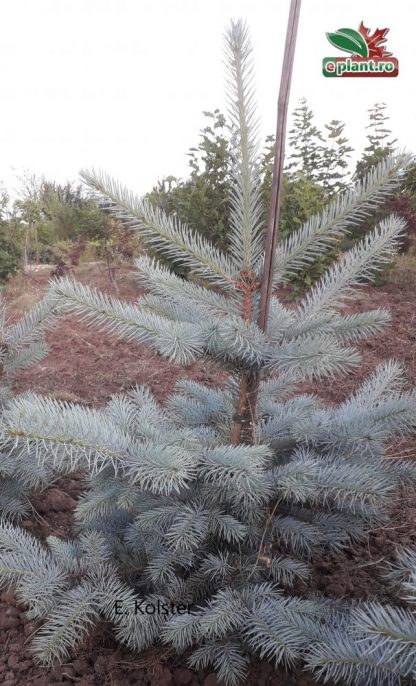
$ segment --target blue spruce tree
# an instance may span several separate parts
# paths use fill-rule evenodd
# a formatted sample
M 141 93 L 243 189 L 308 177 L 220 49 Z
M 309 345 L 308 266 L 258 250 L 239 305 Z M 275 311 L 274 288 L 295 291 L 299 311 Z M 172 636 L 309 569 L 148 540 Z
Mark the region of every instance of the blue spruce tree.
M 415 599 L 416 554 L 408 549 L 398 551 L 397 564 L 385 569 L 386 582 L 400 586 L 403 600 L 393 606 L 375 601 L 350 603 L 314 593 L 295 595 L 293 587 L 299 579 L 308 584 L 316 556 L 326 551 L 338 551 L 365 539 L 370 528 L 385 523 L 388 502 L 398 484 L 415 483 L 415 465 L 386 458 L 386 445 L 398 435 L 410 434 L 416 426 L 415 393 L 404 389 L 404 370 L 397 360 L 381 364 L 341 406 L 326 406 L 317 396 L 297 390 L 303 381 L 340 376 L 361 366 L 354 342 L 378 333 L 389 321 L 389 313 L 381 309 L 346 315 L 342 305 L 393 256 L 405 231 L 404 221 L 393 215 L 384 220 L 329 269 L 296 307 L 286 307 L 273 295 L 266 331 L 258 326 L 264 235 L 261 179 L 257 164 L 259 147 L 252 87 L 252 54 L 246 26 L 233 21 L 226 34 L 230 113 L 238 133 L 233 148 L 230 249 L 226 254 L 188 227 L 132 194 L 103 173 L 83 172 L 84 181 L 119 215 L 137 229 L 147 246 L 191 271 L 192 279 L 185 281 L 145 255 L 136 260 L 138 276 L 147 293 L 131 305 L 65 278 L 49 287 L 61 314 L 75 313 L 91 325 L 129 340 L 147 344 L 165 358 L 185 365 L 202 356 L 212 356 L 229 370 L 229 382 L 215 390 L 189 380 L 179 381 L 176 391 L 160 406 L 146 386 L 135 386 L 128 393 L 114 395 L 101 410 L 24 393 L 8 401 L 1 420 L 2 443 L 15 440 L 15 452 L 30 450 L 37 465 L 64 471 L 81 468 L 88 472 L 86 488 L 75 509 L 76 537 L 68 541 L 50 536 L 45 544 L 3 519 L 0 528 L 0 577 L 4 585 L 15 584 L 19 598 L 28 605 L 28 615 L 43 622 L 32 642 L 36 657 L 45 665 L 67 658 L 101 617 L 112 623 L 117 640 L 134 651 L 142 651 L 157 641 L 171 646 L 179 653 L 190 652 L 189 664 L 195 668 L 211 665 L 227 686 L 233 686 L 246 678 L 251 654 L 289 668 L 299 660 L 322 681 L 379 686 L 411 683 L 416 675 L 416 620 L 411 604 Z M 279 244 L 276 257 L 275 284 L 282 283 L 331 247 L 395 189 L 411 158 L 400 155 L 384 159 L 368 176 Z

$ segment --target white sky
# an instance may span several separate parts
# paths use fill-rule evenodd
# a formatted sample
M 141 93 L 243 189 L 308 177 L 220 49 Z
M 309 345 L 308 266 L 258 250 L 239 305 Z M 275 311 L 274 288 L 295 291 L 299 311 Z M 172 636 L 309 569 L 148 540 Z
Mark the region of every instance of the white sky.
M 79 168 L 92 166 L 104 169 L 141 194 L 149 190 L 157 179 L 169 174 L 187 176 L 187 150 L 198 141 L 198 131 L 204 123 L 203 110 L 224 109 L 224 74 L 222 62 L 222 33 L 230 18 L 243 17 L 248 21 L 255 51 L 257 96 L 264 135 L 275 131 L 276 105 L 289 0 L 3 0 L 1 13 L 2 33 L 0 44 L 1 123 L 0 130 L 0 178 L 11 193 L 16 185 L 16 175 L 26 169 L 61 182 L 78 178 Z M 316 123 L 320 126 L 334 118 L 347 122 L 345 131 L 358 155 L 365 144 L 366 109 L 379 100 L 387 103 L 391 127 L 401 146 L 416 152 L 416 54 L 414 32 L 416 9 L 415 0 L 303 0 L 289 110 L 293 110 L 302 95 L 316 114 Z M 389 27 L 387 47 L 399 60 L 400 72 L 398 78 L 324 78 L 321 71 L 322 57 L 343 54 L 328 43 L 325 33 L 343 27 L 357 28 L 361 19 L 370 29 Z

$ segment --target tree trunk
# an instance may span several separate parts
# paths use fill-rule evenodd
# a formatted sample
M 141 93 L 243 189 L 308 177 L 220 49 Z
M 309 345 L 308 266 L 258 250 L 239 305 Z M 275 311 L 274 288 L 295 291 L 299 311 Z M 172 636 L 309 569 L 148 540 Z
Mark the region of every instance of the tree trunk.
M 242 442 L 252 444 L 253 442 L 253 431 L 255 423 L 255 418 L 259 377 L 259 372 L 246 369 L 242 369 L 240 383 L 239 399 L 236 413 L 234 417 L 234 424 L 232 434 L 232 442 L 234 446 Z M 254 293 L 259 290 L 261 284 L 254 271 L 240 271 L 239 278 L 236 287 L 242 291 L 242 318 L 249 323 L 252 319 L 252 298 Z
M 25 228 L 25 238 L 23 252 L 23 263 L 24 269 L 25 271 L 28 265 L 28 257 L 29 239 L 31 227 L 31 224 L 28 224 Z
M 243 370 L 241 374 L 239 400 L 236 414 L 234 416 L 234 422 L 231 441 L 234 446 L 243 443 L 251 445 L 254 440 L 254 428 L 256 417 L 257 398 L 259 381 L 259 372 L 252 373 L 248 370 Z
M 39 265 L 40 261 L 39 245 L 38 234 L 38 228 L 36 224 L 34 231 L 35 229 L 35 236 L 36 256 L 36 264 Z

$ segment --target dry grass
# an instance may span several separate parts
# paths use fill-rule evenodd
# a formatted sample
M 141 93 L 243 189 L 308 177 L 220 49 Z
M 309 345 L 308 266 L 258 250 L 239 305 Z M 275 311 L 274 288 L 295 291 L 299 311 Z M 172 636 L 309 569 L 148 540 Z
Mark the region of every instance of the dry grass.
M 35 273 L 25 272 L 27 273 L 20 272 L 11 279 L 3 289 L 7 304 L 7 310 L 14 320 L 34 306 L 42 297 L 44 289 L 44 284 Z
M 411 289 L 416 287 L 416 254 L 406 253 L 399 256 L 393 268 L 386 272 L 385 281 L 387 283 Z
M 7 304 L 7 310 L 12 322 L 29 310 L 41 299 L 47 286 L 53 265 L 30 265 L 27 270 L 19 272 L 10 279 L 3 289 L 4 294 Z M 68 275 L 85 283 L 91 283 L 102 288 L 110 285 L 110 290 L 114 290 L 109 280 L 107 266 L 104 261 L 93 261 L 75 267 Z M 137 285 L 137 273 L 130 265 L 117 265 L 115 269 L 116 282 L 126 286 Z

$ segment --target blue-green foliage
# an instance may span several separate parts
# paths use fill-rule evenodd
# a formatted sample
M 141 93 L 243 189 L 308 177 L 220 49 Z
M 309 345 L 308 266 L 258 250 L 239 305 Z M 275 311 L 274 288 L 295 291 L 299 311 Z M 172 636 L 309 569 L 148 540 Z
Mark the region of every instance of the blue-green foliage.
M 58 317 L 55 311 L 55 299 L 52 293 L 49 293 L 19 320 L 12 324 L 8 321 L 3 295 L 0 294 L 0 415 L 5 411 L 8 401 L 12 394 L 13 373 L 20 369 L 24 369 L 42 360 L 49 350 L 45 337 L 46 331 L 54 326 Z M 11 436 L 2 443 L 0 459 L 0 515 L 4 517 L 19 518 L 30 513 L 29 495 L 32 491 L 48 484 L 54 476 L 50 465 L 41 465 L 36 462 L 34 445 L 29 442 L 24 446 L 18 446 L 14 436 Z
M 416 621 L 408 603 L 414 597 L 415 555 L 402 550 L 396 566 L 384 571 L 390 583 L 402 584 L 402 602 L 393 608 L 374 601 L 351 604 L 315 594 L 286 592 L 301 583 L 307 588 L 316 558 L 365 540 L 369 530 L 386 522 L 387 506 L 396 486 L 415 483 L 415 467 L 386 457 L 386 446 L 397 437 L 412 433 L 416 425 L 415 392 L 406 388 L 404 370 L 397 360 L 381 364 L 344 403 L 333 407 L 302 391 L 304 381 L 338 378 L 359 368 L 360 357 L 353 343 L 378 333 L 389 321 L 389 313 L 381 309 L 345 316 L 342 305 L 356 292 L 361 280 L 371 278 L 397 249 L 405 228 L 403 220 L 391 215 L 333 266 L 295 308 L 287 308 L 273 295 L 267 331 L 257 326 L 263 258 L 262 194 L 257 159 L 256 119 L 251 91 L 251 51 L 245 24 L 233 21 L 225 39 L 231 76 L 230 113 L 237 132 L 233 154 L 232 235 L 228 254 L 102 174 L 84 172 L 84 179 L 127 221 L 134 225 L 149 246 L 191 270 L 195 281 L 185 281 L 146 256 L 137 261 L 138 277 L 148 292 L 132 305 L 65 278 L 53 284 L 49 292 L 61 314 L 77 314 L 83 321 L 122 338 L 146 344 L 166 358 L 184 364 L 210 354 L 230 371 L 228 383 L 218 390 L 184 379 L 161 406 L 144 385 L 110 398 L 106 406 L 96 410 L 27 393 L 7 401 L 0 428 L 2 446 L 14 438 L 16 461 L 30 449 L 38 469 L 73 470 L 81 467 L 87 471 L 87 486 L 75 509 L 76 536 L 71 541 L 50 537 L 44 545 L 4 520 L 0 527 L 1 582 L 16 585 L 20 599 L 28 603 L 30 616 L 45 620 L 32 645 L 42 664 L 65 659 L 101 616 L 112 624 L 118 641 L 137 652 L 160 640 L 180 653 L 190 650 L 190 665 L 195 668 L 212 666 L 228 686 L 234 686 L 247 675 L 250 653 L 288 667 L 300 660 L 323 681 L 333 680 L 355 685 L 407 684 L 416 674 Z M 276 256 L 276 284 L 324 252 L 393 190 L 411 157 L 388 157 L 361 182 L 281 243 Z M 261 380 L 253 410 L 251 442 L 232 440 L 244 375 L 259 373 Z M 251 279 L 250 308 L 247 303 L 247 274 Z M 142 606 L 169 611 L 140 612 Z

